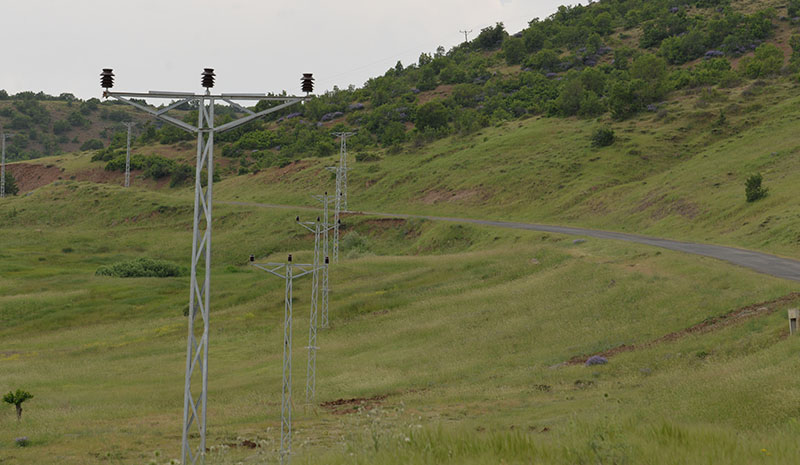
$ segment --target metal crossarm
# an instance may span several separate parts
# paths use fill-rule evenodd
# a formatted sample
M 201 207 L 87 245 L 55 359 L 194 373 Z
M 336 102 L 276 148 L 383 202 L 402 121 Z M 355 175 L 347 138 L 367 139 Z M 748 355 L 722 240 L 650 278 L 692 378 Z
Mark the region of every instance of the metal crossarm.
M 314 272 L 315 268 L 310 264 L 292 264 L 290 254 L 287 263 L 272 263 L 260 264 L 254 263 L 254 256 L 250 257 L 251 265 L 285 280 L 284 316 L 283 337 L 282 391 L 281 404 L 281 438 L 279 454 L 281 464 L 288 460 L 291 453 L 292 433 L 292 355 L 291 351 L 292 345 L 292 333 L 293 311 L 292 305 L 293 291 L 293 280 Z
M 189 305 L 186 369 L 184 391 L 184 407 L 182 437 L 182 464 L 204 463 L 206 447 L 206 424 L 208 381 L 208 344 L 209 336 L 212 222 L 214 160 L 214 135 L 229 130 L 309 98 L 293 96 L 269 97 L 264 94 L 211 94 L 214 83 L 213 69 L 206 69 L 203 74 L 202 84 L 206 89 L 205 93 L 197 94 L 190 92 L 152 91 L 145 93 L 109 91 L 113 84 L 113 74 L 111 69 L 104 69 L 101 75 L 101 86 L 105 89 L 103 96 L 128 104 L 164 122 L 197 135 L 197 151 L 195 171 L 195 188 Z M 219 126 L 215 125 L 215 106 L 219 101 L 226 102 L 239 112 L 247 115 Z M 197 125 L 193 125 L 166 113 L 184 104 L 196 105 L 198 113 Z M 257 113 L 234 102 L 241 100 L 263 100 L 283 102 L 279 105 Z M 155 108 L 132 99 L 169 99 L 173 101 L 163 108 Z M 129 154 L 126 160 L 126 186 L 129 185 Z

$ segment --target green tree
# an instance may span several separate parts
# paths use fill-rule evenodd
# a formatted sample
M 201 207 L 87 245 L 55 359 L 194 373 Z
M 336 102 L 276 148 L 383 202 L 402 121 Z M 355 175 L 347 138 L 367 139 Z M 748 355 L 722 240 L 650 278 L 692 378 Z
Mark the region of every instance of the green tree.
M 666 60 L 651 54 L 643 54 L 635 59 L 631 65 L 630 74 L 633 80 L 641 80 L 642 85 L 637 87 L 637 92 L 641 100 L 644 105 L 661 100 L 666 95 L 668 88 L 668 72 Z
M 554 71 L 561 61 L 558 55 L 552 49 L 545 49 L 536 53 L 526 64 L 530 67 L 542 71 Z
M 526 47 L 523 39 L 514 37 L 510 37 L 502 42 L 502 51 L 506 61 L 510 65 L 520 64 L 526 55 Z
M 756 174 L 752 175 L 746 180 L 745 187 L 746 198 L 747 202 L 754 202 L 766 196 L 768 191 L 768 189 L 762 186 L 763 179 L 761 173 Z
M 416 117 L 416 127 L 421 130 L 432 129 L 438 129 L 447 126 L 449 118 L 449 110 L 439 101 L 431 101 L 419 107 Z
M 756 50 L 754 56 L 743 58 L 740 62 L 740 69 L 747 76 L 753 79 L 767 77 L 777 74 L 783 66 L 784 60 L 783 51 L 774 45 L 766 43 L 759 46 Z
M 19 191 L 19 188 L 14 177 L 10 172 L 6 171 L 5 174 L 5 190 L 6 194 L 13 195 L 17 195 Z
M 22 405 L 25 401 L 35 397 L 28 392 L 19 389 L 15 392 L 8 392 L 3 398 L 3 402 L 14 405 L 16 410 L 17 420 L 20 421 L 21 419 L 23 408 L 22 410 Z

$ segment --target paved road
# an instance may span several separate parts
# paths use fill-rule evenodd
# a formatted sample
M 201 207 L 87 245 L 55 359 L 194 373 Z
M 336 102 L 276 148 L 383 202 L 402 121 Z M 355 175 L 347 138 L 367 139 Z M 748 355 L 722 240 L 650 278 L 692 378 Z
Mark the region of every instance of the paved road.
M 413 218 L 460 223 L 467 223 L 504 228 L 550 232 L 554 233 L 633 242 L 687 253 L 715 258 L 765 274 L 800 282 L 800 261 L 743 249 L 707 244 L 684 242 L 625 233 L 580 228 L 526 223 L 447 217 L 373 212 L 351 212 L 394 218 Z M 243 202 L 220 202 L 225 204 L 266 208 L 317 210 L 316 208 Z

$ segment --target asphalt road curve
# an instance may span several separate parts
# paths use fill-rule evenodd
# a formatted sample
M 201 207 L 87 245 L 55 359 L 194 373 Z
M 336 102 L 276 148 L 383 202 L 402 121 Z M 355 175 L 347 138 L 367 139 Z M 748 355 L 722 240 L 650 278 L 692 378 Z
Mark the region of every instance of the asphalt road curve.
M 372 212 L 350 212 L 368 215 L 395 218 L 417 218 L 435 221 L 444 221 L 458 223 L 466 223 L 504 228 L 547 232 L 595 238 L 633 242 L 721 260 L 768 275 L 800 282 L 800 261 L 759 252 L 730 247 L 707 244 L 685 242 L 626 233 L 570 227 L 527 223 L 434 216 Z M 245 206 L 253 206 L 265 208 L 303 208 L 283 205 L 277 205 L 243 202 L 222 202 L 227 204 Z

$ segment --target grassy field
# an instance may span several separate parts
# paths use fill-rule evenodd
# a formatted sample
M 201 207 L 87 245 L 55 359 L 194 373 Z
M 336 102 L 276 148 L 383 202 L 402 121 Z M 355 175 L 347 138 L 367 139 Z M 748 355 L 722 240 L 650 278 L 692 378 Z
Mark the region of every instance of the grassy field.
M 652 341 L 745 306 L 786 296 L 797 286 L 708 259 L 609 241 L 578 242 L 556 235 L 458 225 L 352 216 L 346 219 L 341 261 L 332 274 L 331 329 L 320 333 L 317 402 L 302 405 L 310 281 L 298 281 L 295 296 L 295 463 L 796 463 L 800 456 L 795 446 L 800 391 L 793 386 L 800 340 L 787 337 L 785 310 L 798 300 L 787 297 L 748 319 L 648 345 Z M 0 464 L 168 463 L 179 455 L 188 278 L 116 278 L 93 276 L 99 266 L 141 256 L 189 264 L 191 200 L 185 191 L 155 192 L 67 181 L 0 203 L 3 271 L 0 275 L 0 392 L 22 388 L 34 393 L 19 424 L 10 406 L 0 418 Z M 215 212 L 208 463 L 276 463 L 279 433 L 282 282 L 246 266 L 248 254 L 279 261 L 290 251 L 308 261 L 311 238 L 292 223 L 296 212 L 219 205 Z M 624 345 L 640 344 L 645 347 L 611 357 L 608 365 L 591 367 L 564 363 L 574 357 L 589 355 Z M 28 436 L 30 447 L 14 447 L 14 437 Z M 245 439 L 259 444 L 256 449 L 241 447 Z

